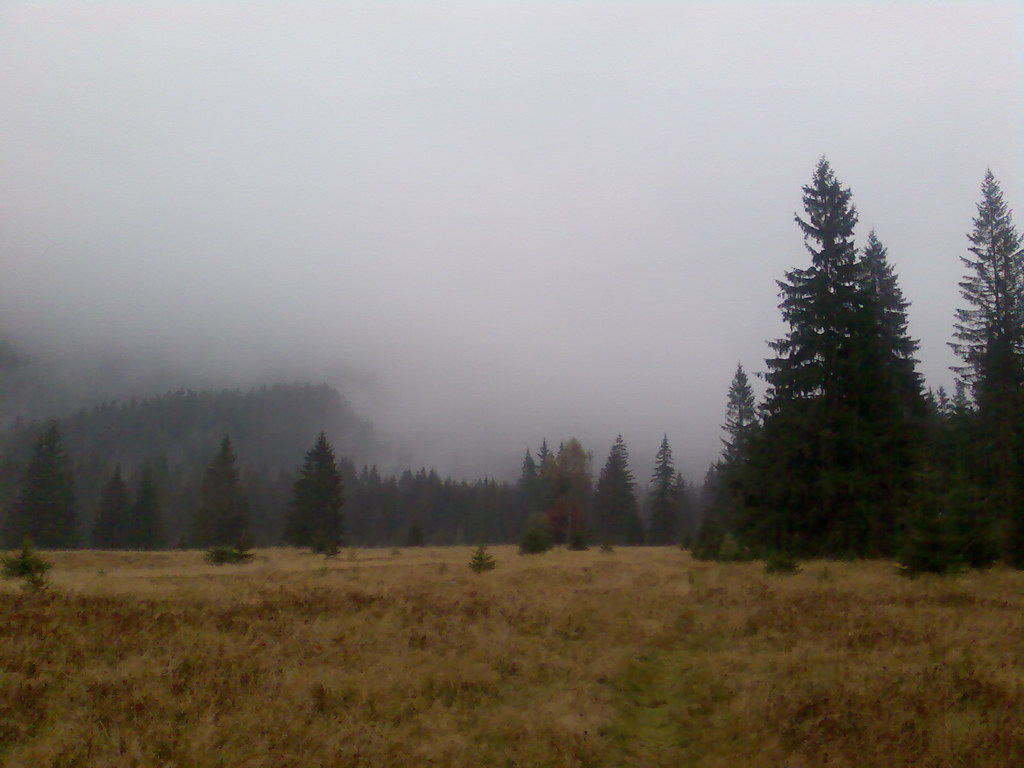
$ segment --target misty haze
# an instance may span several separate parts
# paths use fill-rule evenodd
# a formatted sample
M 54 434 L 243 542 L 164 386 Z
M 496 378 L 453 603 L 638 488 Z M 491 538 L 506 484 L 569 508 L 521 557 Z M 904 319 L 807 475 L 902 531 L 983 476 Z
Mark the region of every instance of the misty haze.
M 1016 211 L 1024 202 L 1024 7 L 1015 2 L 284 2 L 8 3 L 0 7 L 0 539 L 7 548 L 0 602 L 12 639 L 0 643 L 9 707 L 0 709 L 0 762 L 99 765 L 1009 765 L 1024 762 L 1024 663 L 1012 644 L 1024 625 L 1024 244 Z M 73 689 L 54 682 L 68 665 L 82 667 Z M 289 727 L 262 731 L 260 711 Z M 108 669 L 99 645 L 118 635 Z

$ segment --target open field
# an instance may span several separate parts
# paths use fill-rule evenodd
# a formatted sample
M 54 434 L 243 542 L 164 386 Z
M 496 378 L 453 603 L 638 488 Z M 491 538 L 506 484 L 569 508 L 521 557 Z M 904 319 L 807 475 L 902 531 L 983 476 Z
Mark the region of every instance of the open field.
M 136 553 L 92 552 L 45 553 L 54 564 L 50 594 L 27 594 L 11 581 L 0 584 L 0 763 L 9 766 L 692 766 L 1024 766 L 1024 574 L 1001 569 L 952 579 L 901 579 L 889 563 L 810 563 L 795 577 L 766 577 L 760 564 L 700 564 L 678 549 L 646 548 L 520 556 L 499 546 L 497 570 L 477 576 L 467 569 L 470 548 L 348 551 L 332 561 L 286 549 L 257 551 L 253 564 L 209 567 L 198 552 Z

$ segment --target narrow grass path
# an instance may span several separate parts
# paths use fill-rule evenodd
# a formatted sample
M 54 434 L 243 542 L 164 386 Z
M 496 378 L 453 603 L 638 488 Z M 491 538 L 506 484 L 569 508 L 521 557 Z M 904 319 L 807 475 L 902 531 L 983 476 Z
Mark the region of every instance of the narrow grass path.
M 617 718 L 607 733 L 617 754 L 616 765 L 658 768 L 676 768 L 707 763 L 707 745 L 702 738 L 716 717 L 718 708 L 729 700 L 732 694 L 725 686 L 717 683 L 697 667 L 698 656 L 683 638 L 677 638 L 677 642 L 652 648 L 632 661 L 623 675 L 615 682 Z
M 682 760 L 686 744 L 685 732 L 676 716 L 681 701 L 686 700 L 685 682 L 680 674 L 679 651 L 653 650 L 634 659 L 620 680 L 616 681 L 618 717 L 609 734 L 613 743 L 621 755 L 620 765 L 686 765 Z

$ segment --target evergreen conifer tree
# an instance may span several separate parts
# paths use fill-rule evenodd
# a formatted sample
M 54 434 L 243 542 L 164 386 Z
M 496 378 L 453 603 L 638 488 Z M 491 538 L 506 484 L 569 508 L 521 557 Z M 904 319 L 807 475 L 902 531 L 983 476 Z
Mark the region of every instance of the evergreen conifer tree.
M 52 567 L 52 563 L 43 559 L 34 551 L 32 542 L 30 537 L 26 535 L 23 539 L 20 554 L 0 557 L 0 575 L 8 579 L 24 579 L 24 587 L 31 591 L 42 591 L 47 588 L 46 573 Z
M 983 182 L 973 230 L 968 236 L 970 256 L 960 258 L 968 272 L 960 283 L 961 295 L 968 305 L 956 311 L 955 340 L 951 345 L 964 364 L 956 369 L 959 384 L 969 386 L 976 406 L 980 438 L 973 453 L 975 481 L 990 492 L 984 512 L 1001 522 L 1006 535 L 1005 555 L 1015 564 L 1024 566 L 1024 468 L 1020 457 L 1024 454 L 1024 307 L 1024 252 L 1021 238 L 1012 221 L 1012 214 L 992 173 L 988 170 Z M 957 401 L 967 400 L 962 389 L 957 392 Z
M 864 448 L 860 457 L 861 492 L 860 503 L 866 508 L 871 531 L 869 546 L 877 554 L 890 554 L 896 533 L 900 509 L 908 512 L 923 451 L 928 408 L 923 392 L 923 381 L 916 369 L 918 344 L 908 333 L 907 303 L 899 286 L 897 277 L 888 259 L 887 250 L 872 230 L 861 260 L 868 293 L 869 338 L 874 344 L 862 360 L 862 367 L 873 375 L 863 379 L 855 432 Z
M 541 508 L 540 499 L 540 481 L 538 468 L 530 450 L 527 448 L 521 467 L 521 473 L 516 485 L 516 490 L 518 513 L 517 528 L 521 531 L 525 527 L 525 523 L 531 513 Z
M 231 547 L 237 545 L 248 534 L 248 505 L 242 491 L 233 448 L 229 437 L 225 436 L 217 453 L 206 469 L 199 490 L 199 496 L 192 520 L 191 545 L 198 547 Z
M 743 503 L 737 511 L 740 543 L 753 548 L 802 555 L 822 554 L 839 555 L 883 553 L 891 548 L 895 476 L 905 479 L 913 469 L 904 460 L 895 471 L 886 468 L 897 446 L 903 446 L 906 411 L 893 370 L 911 371 L 907 380 L 914 381 L 912 354 L 914 343 L 905 336 L 905 306 L 876 237 L 870 240 L 871 259 L 858 259 L 853 237 L 858 217 L 849 189 L 840 184 L 826 159 L 821 159 L 803 195 L 805 217 L 795 216 L 812 259 L 809 267 L 792 269 L 779 284 L 782 316 L 789 328 L 785 336 L 769 344 L 777 356 L 766 360 L 768 389 L 764 424 L 747 446 L 748 461 L 743 470 Z
M 790 330 L 783 338 L 769 344 L 778 357 L 767 359 L 769 391 L 767 407 L 773 413 L 785 408 L 792 402 L 824 398 L 826 406 L 834 406 L 854 391 L 859 381 L 852 375 L 856 357 L 854 345 L 863 339 L 863 308 L 867 302 L 865 282 L 857 259 L 853 235 L 858 218 L 850 190 L 839 183 L 827 160 L 821 158 L 810 185 L 803 187 L 803 199 L 807 220 L 795 215 L 812 259 L 811 267 L 788 270 L 785 281 L 779 281 L 782 315 Z
M 738 364 L 728 392 L 725 423 L 722 427 L 728 437 L 722 439 L 724 446 L 722 457 L 723 461 L 728 462 L 735 460 L 741 455 L 745 441 L 750 432 L 758 426 L 758 420 L 754 395 L 747 376 L 741 364 Z
M 917 415 L 921 413 L 923 383 L 921 375 L 917 372 L 915 355 L 919 347 L 918 342 L 909 336 L 907 310 L 910 304 L 905 299 L 892 266 L 888 260 L 888 251 L 872 229 L 861 259 L 870 295 L 874 300 L 877 329 L 876 337 L 887 380 L 884 384 L 901 397 L 906 408 Z
M 537 465 L 529 449 L 527 449 L 525 453 L 521 468 L 520 485 L 527 489 L 532 490 L 535 486 L 538 474 L 538 470 Z
M 628 463 L 628 451 L 621 435 L 614 442 L 605 465 L 600 472 L 593 503 L 594 533 L 600 541 L 611 544 L 621 544 L 634 545 L 643 543 L 643 530 L 635 493 L 635 480 Z
M 649 502 L 649 543 L 655 545 L 669 545 L 678 543 L 677 506 L 677 497 L 675 485 L 675 473 L 671 448 L 665 435 L 656 456 Z
M 965 363 L 955 371 L 972 387 L 975 400 L 981 410 L 996 410 L 1017 399 L 1024 377 L 1024 255 L 1021 236 L 1013 224 L 1011 211 L 1003 199 L 1001 188 L 989 170 L 982 185 L 982 200 L 977 205 L 978 214 L 974 220 L 974 229 L 968 236 L 971 256 L 960 258 L 968 272 L 960 283 L 961 295 L 969 306 L 956 310 L 955 341 L 950 345 Z
M 722 456 L 708 470 L 701 493 L 701 518 L 692 549 L 694 556 L 700 559 L 713 559 L 717 557 L 725 534 L 737 525 L 736 509 L 742 504 L 742 484 L 751 440 L 760 425 L 753 392 L 742 364 L 738 364 L 728 391 L 726 404 Z
M 320 432 L 316 444 L 306 454 L 299 478 L 295 481 L 285 529 L 285 538 L 290 544 L 311 548 L 315 551 L 329 554 L 335 552 L 342 541 L 343 531 L 342 507 L 344 502 L 342 478 L 338 470 L 334 452 L 324 433 Z
M 127 486 L 123 478 L 119 465 L 102 490 L 99 504 L 95 518 L 91 542 L 96 549 L 123 549 L 131 546 L 131 503 Z
M 555 466 L 556 456 L 548 447 L 545 437 L 538 452 L 537 465 L 537 495 L 536 502 L 539 510 L 548 510 L 553 506 L 557 497 L 557 490 L 554 486 Z
M 495 569 L 496 563 L 493 557 L 486 550 L 485 546 L 480 546 L 475 549 L 469 564 L 469 568 L 478 574 L 482 574 L 483 572 Z
M 64 450 L 57 423 L 52 421 L 38 437 L 31 457 L 23 475 L 20 493 L 7 518 L 4 529 L 4 538 L 8 546 L 15 546 L 27 536 L 38 546 L 45 548 L 72 548 L 78 545 L 74 499 L 74 479 L 69 460 Z

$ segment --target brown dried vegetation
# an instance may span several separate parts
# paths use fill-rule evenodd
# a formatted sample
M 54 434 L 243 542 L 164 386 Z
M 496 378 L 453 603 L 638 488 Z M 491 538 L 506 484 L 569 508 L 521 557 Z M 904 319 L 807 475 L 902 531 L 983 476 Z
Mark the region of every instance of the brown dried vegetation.
M 1024 764 L 1024 575 L 1002 569 L 953 579 L 901 579 L 888 563 L 835 563 L 806 565 L 800 575 L 772 578 L 757 564 L 699 564 L 675 548 L 619 549 L 613 554 L 559 551 L 523 558 L 507 547 L 492 549 L 500 568 L 480 578 L 467 570 L 468 548 L 351 552 L 329 560 L 287 549 L 258 551 L 252 564 L 219 568 L 204 564 L 201 553 L 47 552 L 53 563 L 51 592 L 38 595 L 0 584 L 0 763 L 11 766 L 657 766 L 1003 766 Z

